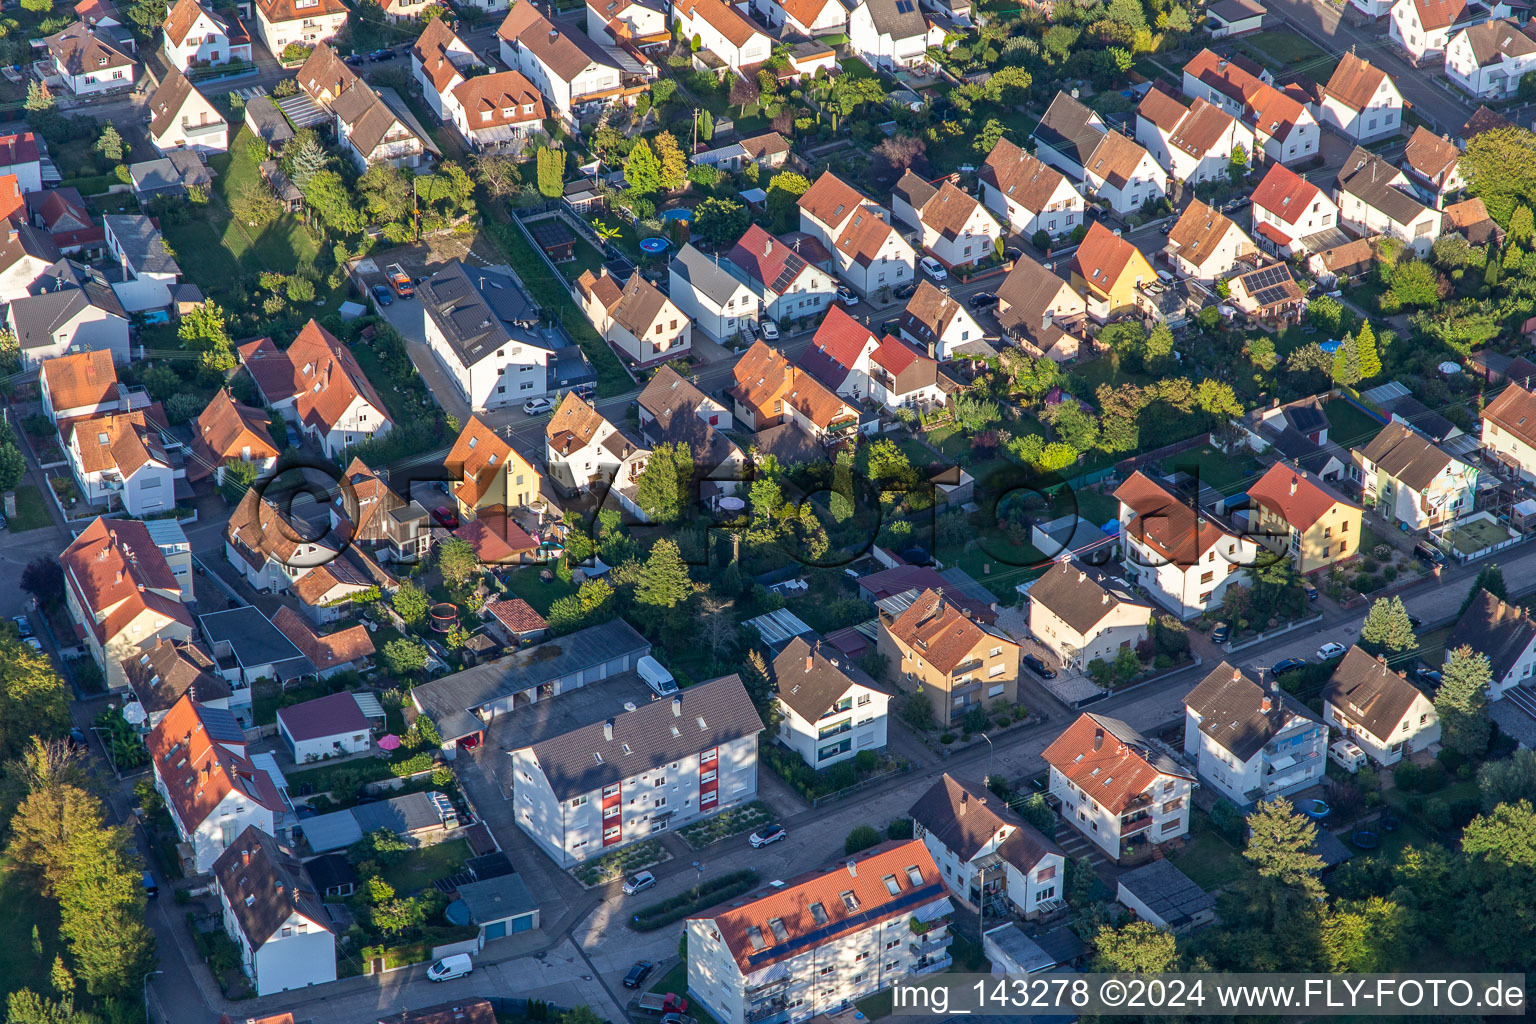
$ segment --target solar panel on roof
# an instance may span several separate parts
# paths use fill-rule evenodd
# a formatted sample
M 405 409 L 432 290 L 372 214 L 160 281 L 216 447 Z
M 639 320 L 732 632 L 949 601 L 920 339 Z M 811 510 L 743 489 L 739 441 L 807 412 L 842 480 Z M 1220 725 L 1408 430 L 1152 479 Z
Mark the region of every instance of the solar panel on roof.
M 244 732 L 232 713 L 225 709 L 203 705 L 199 709 L 199 718 L 210 739 L 220 742 L 244 742 Z

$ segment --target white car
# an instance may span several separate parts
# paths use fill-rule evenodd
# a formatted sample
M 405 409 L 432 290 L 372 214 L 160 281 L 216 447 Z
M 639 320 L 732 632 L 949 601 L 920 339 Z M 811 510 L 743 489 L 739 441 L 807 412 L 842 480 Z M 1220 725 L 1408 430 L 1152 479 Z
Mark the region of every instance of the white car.
M 653 874 L 645 869 L 626 878 L 621 890 L 626 895 L 633 895 L 655 886 L 656 880 Z
M 924 256 L 920 261 L 921 268 L 930 275 L 935 281 L 942 281 L 947 279 L 947 272 L 944 266 L 934 258 L 930 256 Z
M 779 328 L 773 320 L 765 319 L 759 322 L 760 333 L 762 338 L 767 341 L 778 340 L 780 335 Z
M 844 285 L 841 285 L 837 287 L 836 296 L 839 301 L 848 306 L 852 306 L 857 305 L 860 300 L 858 295 L 850 288 Z
M 770 824 L 749 835 L 749 844 L 755 849 L 787 838 L 787 831 L 782 824 Z
M 542 397 L 532 398 L 525 402 L 522 408 L 525 414 L 532 416 L 539 415 L 549 412 L 554 408 L 554 404 L 550 399 Z
M 1316 657 L 1320 660 L 1326 660 L 1344 655 L 1348 651 L 1345 646 L 1336 642 L 1329 642 L 1322 645 L 1316 652 Z

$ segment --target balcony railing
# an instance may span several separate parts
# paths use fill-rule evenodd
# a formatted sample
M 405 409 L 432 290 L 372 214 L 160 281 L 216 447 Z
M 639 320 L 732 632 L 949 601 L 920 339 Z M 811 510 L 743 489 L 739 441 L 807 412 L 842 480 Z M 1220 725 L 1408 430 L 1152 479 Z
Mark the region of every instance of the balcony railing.
M 1142 832 L 1149 828 L 1154 821 L 1150 814 L 1130 821 L 1122 820 L 1120 833 L 1122 838 L 1128 836 Z
M 1128 814 L 1149 806 L 1154 802 L 1152 795 L 1144 792 L 1135 797 L 1127 803 L 1122 813 Z
M 938 973 L 946 970 L 952 965 L 952 957 L 947 954 L 936 957 L 925 957 L 911 965 L 908 970 L 908 974 L 917 976 Z
M 745 1016 L 746 1024 L 777 1024 L 780 1019 L 787 1019 L 788 1009 L 788 1000 L 782 996 L 757 1005 L 749 1007 L 746 1011 Z
M 947 949 L 951 943 L 952 937 L 946 933 L 935 937 L 932 933 L 914 938 L 909 944 L 909 948 L 912 954 L 920 958 L 939 951 Z

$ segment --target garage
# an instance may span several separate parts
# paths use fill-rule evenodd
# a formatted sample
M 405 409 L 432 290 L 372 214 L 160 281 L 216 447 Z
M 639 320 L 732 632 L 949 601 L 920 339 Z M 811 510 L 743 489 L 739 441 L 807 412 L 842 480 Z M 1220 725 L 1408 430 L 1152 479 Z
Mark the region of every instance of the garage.
M 539 928 L 539 908 L 521 877 L 516 874 L 509 874 L 471 883 L 459 887 L 458 896 L 468 912 L 470 920 L 480 927 L 480 944 Z

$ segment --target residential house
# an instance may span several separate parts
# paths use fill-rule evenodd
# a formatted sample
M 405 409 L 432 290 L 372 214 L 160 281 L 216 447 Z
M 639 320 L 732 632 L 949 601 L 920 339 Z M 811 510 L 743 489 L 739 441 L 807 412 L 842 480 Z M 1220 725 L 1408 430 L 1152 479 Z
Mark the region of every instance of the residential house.
M 728 259 L 707 256 L 689 243 L 684 245 L 669 265 L 669 300 L 711 338 L 726 343 L 753 331 L 760 314 L 760 300 L 743 273 L 737 272 Z
M 822 322 L 808 347 L 801 354 L 798 365 L 840 396 L 859 400 L 870 395 L 870 357 L 879 345 L 879 339 L 862 323 L 853 317 L 841 306 L 834 306 Z
M 110 352 L 115 363 L 127 363 L 129 359 L 129 321 L 122 304 L 100 273 L 82 266 L 62 261 L 54 267 L 60 272 L 48 278 L 50 290 L 13 299 L 7 309 L 7 325 L 17 340 L 24 370 L 36 367 L 44 361 L 75 352 L 102 350 Z
M 899 316 L 899 330 L 901 338 L 916 345 L 930 357 L 943 361 L 955 358 L 968 344 L 973 347 L 983 339 L 984 332 L 962 302 L 943 291 L 929 280 L 923 279 Z
M 1384 427 L 1369 443 L 1352 451 L 1351 478 L 1360 483 L 1362 500 L 1390 523 L 1401 523 L 1411 531 L 1422 532 L 1472 511 L 1479 469 L 1454 456 L 1408 425 L 1395 421 Z
M 903 408 L 923 412 L 945 404 L 946 398 L 938 379 L 938 361 L 912 344 L 886 334 L 869 358 L 870 397 L 892 411 Z
M 902 689 L 923 693 L 932 705 L 937 720 L 943 725 L 958 724 L 971 707 L 984 707 L 1000 699 L 1012 705 L 1016 700 L 1020 646 L 999 629 L 969 618 L 962 607 L 938 590 L 925 590 L 897 616 L 882 612 L 877 646 Z
M 191 631 L 191 616 L 183 604 L 191 595 L 177 580 L 166 559 L 143 525 L 129 520 L 96 519 L 59 556 L 64 571 L 66 604 L 78 634 L 103 672 L 108 690 L 122 690 L 128 683 L 122 668 L 123 659 L 151 648 L 162 639 L 187 640 Z
M 444 462 L 449 478 L 458 482 L 450 486 L 461 519 L 475 519 L 479 510 L 497 507 L 508 510 L 528 507 L 539 498 L 542 478 L 533 464 L 477 416 L 471 416 L 464 426 Z
M 371 751 L 373 744 L 370 723 L 352 692 L 345 690 L 318 698 L 279 708 L 276 713 L 278 737 L 296 764 L 300 764 Z M 303 623 L 295 614 L 294 620 Z
M 216 484 L 222 484 L 226 465 L 236 461 L 249 464 L 258 479 L 274 469 L 280 453 L 273 441 L 271 421 L 265 411 L 247 406 L 235 401 L 227 389 L 220 389 L 192 425 L 192 456 L 187 465 L 187 479 L 194 481 L 212 477 Z
M 335 937 L 329 913 L 296 855 L 259 826 L 247 826 L 213 865 L 214 887 L 220 899 L 225 931 L 240 949 L 242 967 L 258 997 L 336 980 Z
M 881 564 L 894 560 L 894 566 L 858 577 L 857 587 L 860 598 L 878 605 L 890 598 L 902 598 L 888 607 L 899 612 L 925 590 L 945 590 L 947 599 L 962 610 L 965 616 L 989 625 L 997 623 L 998 604 L 996 597 L 960 569 L 940 571 L 931 567 L 906 564 L 885 551 L 878 556 Z
M 1511 475 L 1527 481 L 1536 480 L 1536 394 L 1511 381 L 1481 412 L 1483 451 L 1508 470 Z
M 1209 284 L 1231 274 L 1243 258 L 1258 253 L 1251 238 L 1228 217 L 1197 199 L 1193 199 L 1170 232 L 1165 250 L 1174 269 L 1181 275 Z
M 1223 58 L 1205 48 L 1183 68 L 1183 93 L 1192 98 L 1202 98 L 1244 121 L 1254 133 L 1257 160 L 1259 152 L 1269 162 L 1289 164 L 1310 159 L 1320 152 L 1320 128 L 1315 118 L 1304 105 L 1275 87 L 1263 71 L 1240 57 Z
M 138 214 L 108 214 L 103 217 L 104 238 L 108 252 L 118 261 L 122 279 L 111 284 L 113 292 L 126 311 L 141 312 L 169 309 L 175 305 L 174 295 L 182 270 L 165 244 L 160 230 L 152 219 Z
M 474 148 L 518 148 L 532 135 L 542 131 L 546 112 L 542 97 L 530 81 L 517 71 L 506 71 L 488 75 L 476 76 L 454 86 L 440 104 L 448 109 L 453 122 L 467 142 Z
M 170 431 L 163 410 L 157 402 L 140 410 L 103 413 L 62 423 L 61 436 L 75 481 L 85 502 L 113 509 L 118 508 L 138 518 L 176 509 L 175 480 L 186 475 L 184 469 L 173 466 L 163 438 Z
M 426 103 L 440 121 L 454 121 L 452 91 L 467 80 L 469 70 L 482 63 L 472 49 L 457 36 L 445 19 L 436 18 L 429 22 L 411 49 L 413 77 L 420 87 Z
M 1267 323 L 1299 322 L 1305 303 L 1305 293 L 1292 275 L 1289 264 L 1283 263 L 1259 264 L 1256 259 L 1249 269 L 1243 269 L 1227 279 L 1230 305 L 1253 319 Z
M 1214 40 L 1249 34 L 1261 30 L 1264 17 L 1267 13 L 1265 8 L 1252 0 L 1219 0 L 1206 8 L 1206 23 Z
M 778 740 L 795 752 L 810 768 L 819 770 L 854 758 L 860 751 L 879 751 L 886 746 L 888 706 L 892 694 L 831 646 L 824 655 L 818 639 L 814 647 L 804 639 L 796 636 L 778 653 L 771 664 L 770 679 L 774 685 L 779 713 Z
M 292 126 L 270 96 L 253 97 L 246 103 L 243 122 L 255 138 L 259 139 L 269 153 L 280 153 L 295 136 Z M 273 169 L 277 166 L 275 161 L 264 161 L 260 167 L 264 178 L 273 184 L 274 190 L 289 212 L 294 212 L 296 187 L 287 182 L 286 175 L 281 180 L 289 186 L 285 190 L 274 178 Z M 296 201 L 303 201 L 300 195 Z
M 1480 589 L 1445 641 L 1445 655 L 1466 646 L 1488 658 L 1491 675 L 1488 691 L 1489 700 L 1501 700 L 1511 688 L 1519 686 L 1531 688 L 1536 670 L 1536 622 L 1524 606 L 1504 601 L 1485 589 Z
M 608 52 L 583 32 L 566 27 L 558 27 L 542 15 L 534 4 L 513 4 L 498 30 L 500 58 L 509 68 L 520 72 L 539 89 L 555 116 L 568 126 L 575 126 L 582 114 L 616 100 L 630 101 L 618 57 Z
M 367 628 L 360 623 L 325 634 L 318 633 L 306 619 L 287 605 L 278 608 L 271 618 L 272 625 L 298 649 L 313 668 L 317 677 L 323 679 L 345 671 L 358 671 L 366 667 L 367 660 L 375 654 L 375 648 Z
M 1515 96 L 1519 83 L 1526 73 L 1536 67 L 1536 41 L 1524 33 L 1515 21 L 1495 19 L 1465 28 L 1451 37 L 1445 52 L 1445 77 L 1476 99 L 1497 101 Z
M 1374 238 L 1361 238 L 1311 254 L 1307 259 L 1306 268 L 1321 284 L 1331 289 L 1343 282 L 1359 281 L 1376 268 L 1377 262 Z
M 1137 109 L 1136 139 L 1175 181 L 1192 184 L 1226 181 L 1236 156 L 1243 165 L 1253 159 L 1255 152 L 1254 130 L 1229 112 L 1201 98 L 1196 98 L 1188 107 L 1171 93 L 1155 87 L 1148 91 Z
M 184 693 L 145 738 L 156 789 L 162 796 L 181 840 L 192 849 L 187 861 L 191 874 L 207 873 L 248 827 L 269 835 L 277 831 L 277 823 L 286 812 L 283 796 L 273 778 L 254 762 L 242 728 L 229 710 L 198 704 L 190 693 Z
M 768 318 L 785 324 L 818 316 L 828 309 L 836 294 L 836 281 L 829 272 L 802 256 L 798 243 L 774 237 L 758 224 L 752 224 L 727 255 L 727 260 L 744 274 Z
M 303 576 L 340 555 L 341 542 L 328 533 L 313 540 L 308 539 L 316 530 L 296 525 L 280 512 L 275 502 L 250 487 L 230 515 L 223 534 L 227 562 L 245 576 L 246 582 L 257 591 L 274 593 L 285 592 Z
M 572 729 L 537 737 L 510 752 L 515 781 L 512 811 L 519 827 L 559 865 L 570 866 L 756 798 L 758 735 L 764 727 L 738 675 L 730 675 L 690 687 L 668 699 L 652 701 L 611 717 L 601 715 Z
M 141 653 L 131 654 L 123 659 L 121 665 L 131 691 L 131 699 L 136 700 L 144 714 L 142 729 L 153 730 L 183 697 L 187 697 L 197 705 L 229 711 L 232 691 L 228 682 L 217 673 L 214 661 L 203 647 L 189 640 L 162 639 Z
M 645 443 L 652 449 L 663 443 L 687 443 L 694 458 L 697 492 L 694 498 L 734 493 L 744 478 L 745 455 L 724 433 L 732 427 L 732 416 L 723 404 L 706 394 L 665 364 L 652 378 L 638 398 L 640 432 Z M 635 465 L 627 459 L 621 473 Z
M 1416 127 L 1406 146 L 1402 160 L 1402 167 L 1418 190 L 1429 198 L 1436 209 L 1443 208 L 1447 197 L 1460 191 L 1466 186 L 1460 171 L 1461 150 L 1447 137 L 1437 136 L 1422 126 Z
M 61 257 L 60 249 L 45 230 L 12 218 L 0 227 L 0 301 L 8 303 L 32 295 L 32 287 Z
M 1049 768 L 1049 792 L 1061 802 L 1061 817 L 1114 860 L 1141 852 L 1142 848 L 1181 838 L 1189 831 L 1194 773 L 1177 762 L 1163 744 L 1147 739 L 1125 722 L 1102 715 L 1083 713 L 1041 753 Z
M 764 63 L 772 54 L 772 42 L 766 34 L 734 7 L 722 0 L 677 0 L 671 6 L 673 24 L 682 38 L 700 41 L 702 49 L 714 54 L 725 66 L 744 78 L 755 74 L 755 66 Z
M 370 467 L 355 457 L 343 472 L 344 485 L 330 512 L 332 530 L 342 530 L 352 544 L 362 548 L 381 564 L 415 564 L 428 555 L 432 539 L 432 524 L 427 510 L 417 501 L 405 499 L 389 487 Z
M 188 196 L 193 188 L 206 189 L 212 185 L 213 175 L 198 153 L 188 150 L 172 150 L 164 156 L 154 160 L 136 162 L 128 165 L 130 180 L 134 193 L 141 205 L 161 196 L 180 198 Z
M 74 96 L 89 96 L 130 89 L 133 85 L 136 60 L 126 50 L 82 22 L 77 22 L 67 28 L 42 40 L 53 65 L 52 72 Z
M 105 239 L 103 228 L 95 222 L 78 189 L 66 187 L 24 193 L 27 221 L 32 226 L 49 235 L 61 255 L 83 255 L 88 258 L 98 255 Z
M 1084 193 L 1106 201 L 1112 210 L 1122 215 L 1137 211 L 1147 201 L 1161 198 L 1167 193 L 1168 175 L 1142 146 L 1123 135 L 1109 130 L 1100 116 L 1064 92 L 1058 92 L 1034 133 L 1037 157 L 1081 185 Z
M 490 631 L 504 643 L 514 648 L 538 643 L 546 637 L 548 630 L 547 620 L 522 598 L 497 598 L 493 596 L 486 606 L 482 614 L 487 618 Z
M 687 314 L 636 269 L 622 286 L 603 268 L 601 275 L 594 275 L 591 270 L 584 271 L 572 287 L 573 296 L 606 342 L 633 366 L 649 367 L 671 359 L 684 358 L 691 352 L 692 323 Z
M 843 400 L 820 381 L 800 367 L 790 367 L 784 392 L 783 407 L 786 423 L 797 427 L 810 437 L 828 447 L 836 446 L 852 438 L 860 428 L 861 418 L 857 409 Z
M 41 171 L 41 154 L 35 134 L 29 130 L 4 134 L 0 134 L 0 177 L 15 177 L 20 190 L 24 195 L 42 190 Z
M 1362 509 L 1358 504 L 1342 496 L 1334 488 L 1298 466 L 1278 462 L 1271 466 L 1259 480 L 1248 487 L 1249 507 L 1249 535 L 1279 555 L 1293 559 L 1297 571 L 1305 575 L 1357 557 L 1361 543 Z
M 1016 813 L 1001 798 L 982 787 L 961 782 L 945 772 L 908 811 L 914 822 L 914 837 L 923 842 L 951 892 L 975 908 L 1002 897 L 1025 919 L 1034 919 L 1065 905 L 1065 855 L 1059 847 Z
M 316 674 L 316 668 L 261 610 L 252 605 L 240 605 L 219 611 L 202 613 L 198 617 L 199 630 L 215 663 L 217 673 L 233 687 L 232 705 L 243 701 L 243 709 L 231 708 L 248 728 L 252 723 L 252 691 L 257 680 L 266 679 L 284 686 Z
M 251 38 L 236 16 L 216 13 L 196 0 L 175 0 L 163 24 L 163 52 L 174 71 L 185 72 L 196 66 L 212 66 L 236 62 L 251 62 Z
M 311 47 L 330 40 L 340 32 L 347 20 L 348 8 L 339 0 L 254 0 L 256 34 L 274 57 L 283 58 L 285 49 L 292 44 Z
M 1047 356 L 1059 364 L 1073 362 L 1083 353 L 1094 351 L 1094 344 L 1083 329 L 1087 316 L 1087 300 L 1067 280 L 1024 255 L 1019 259 L 997 290 L 999 323 L 1004 334 L 1034 358 Z
M 557 361 L 550 343 L 538 329 L 542 311 L 513 276 L 489 268 L 470 265 L 455 259 L 417 286 L 416 292 L 425 314 L 425 335 L 429 348 L 473 411 L 523 405 L 528 399 L 546 396 L 551 389 L 551 366 Z
M 915 0 L 864 0 L 853 7 L 849 19 L 848 37 L 851 51 L 871 66 L 891 70 L 916 66 L 925 62 L 928 43 L 928 25 Z
M 1256 243 L 1278 256 L 1287 258 L 1297 253 L 1309 253 L 1347 241 L 1347 237 L 1339 229 L 1339 211 L 1337 205 L 1306 179 L 1280 164 L 1273 164 L 1251 194 L 1253 231 Z
M 329 105 L 335 121 L 338 142 L 360 173 L 377 164 L 386 163 L 397 168 L 427 169 L 442 152 L 394 89 L 380 86 L 377 90 L 358 79 Z
M 1185 698 L 1184 755 L 1196 765 L 1200 777 L 1239 808 L 1293 794 L 1318 784 L 1326 773 L 1328 730 L 1320 718 L 1279 687 L 1274 679 L 1258 682 L 1223 660 Z
M 1113 232 L 1101 222 L 1095 221 L 1070 259 L 1072 286 L 1083 295 L 1088 315 L 1101 323 L 1135 312 L 1141 307 L 1140 288 L 1156 279 L 1154 268 L 1132 243 Z
M 638 447 L 598 412 L 590 403 L 574 393 L 567 393 L 546 424 L 545 437 L 545 461 L 549 479 L 567 493 L 577 493 L 600 489 L 613 483 L 622 464 L 638 451 Z
M 393 425 L 385 406 L 350 350 L 315 321 L 310 319 L 286 350 L 278 350 L 269 337 L 238 346 L 240 359 L 250 373 L 264 405 L 274 409 L 320 445 L 326 456 L 334 458 L 351 445 L 387 434 Z
M 1139 586 L 1178 617 L 1187 620 L 1219 605 L 1230 585 L 1248 583 L 1248 568 L 1256 564 L 1257 550 L 1254 540 L 1240 535 L 1208 514 L 1197 510 L 1158 481 L 1138 469 L 1113 494 L 1120 503 L 1120 532 L 1124 545 L 1123 562 L 1129 582 Z
M 1404 105 L 1403 97 L 1389 74 L 1351 51 L 1341 57 L 1326 85 L 1322 88 L 1320 101 L 1312 111 L 1319 123 L 1331 125 L 1347 138 L 1361 144 L 1396 135 L 1399 131 Z
M 1493 245 L 1497 248 L 1502 247 L 1506 232 L 1490 217 L 1485 204 L 1481 198 L 1473 198 L 1447 205 L 1443 212 L 1442 234 L 1457 234 L 1475 246 Z
M 1446 52 L 1451 37 L 1465 28 L 1509 13 L 1509 7 L 1497 2 L 1492 8 L 1467 0 L 1396 0 L 1389 12 L 1388 37 L 1417 65 L 1432 63 Z
M 324 41 L 316 45 L 297 72 L 295 77 L 298 85 L 316 104 L 328 110 L 335 101 L 360 81 L 359 77 L 343 60 L 341 54 Z M 437 38 L 438 33 L 423 33 Z
M 1122 650 L 1133 650 L 1148 638 L 1153 608 L 1133 596 L 1125 582 L 1087 565 L 1064 558 L 1041 575 L 1029 589 L 1028 625 L 1031 634 L 1054 653 L 1062 666 L 1083 669 L 1096 660 L 1111 665 Z
M 1441 740 L 1441 724 L 1432 700 L 1406 678 L 1406 673 L 1389 667 L 1384 657 L 1371 655 L 1358 646 L 1352 646 L 1322 689 L 1323 720 L 1363 749 L 1372 760 L 1385 767 L 1398 763 L 1404 756 L 1427 750 Z
M 1334 195 L 1342 223 L 1358 236 L 1390 235 L 1408 244 L 1420 258 L 1427 256 L 1441 229 L 1442 219 L 1439 211 L 1425 206 L 1414 196 L 1408 179 L 1402 171 L 1375 154 L 1356 146 L 1338 174 Z
M 837 863 L 791 878 L 689 918 L 685 924 L 689 949 L 687 991 L 719 1024 L 752 1024 L 755 1020 L 797 1024 L 828 1012 L 838 1012 L 913 976 L 947 970 L 951 964 L 949 922 L 954 910 L 931 856 L 920 841 L 885 843 Z
M 936 187 L 908 170 L 896 184 L 893 192 L 892 209 L 893 216 L 920 231 L 922 248 L 949 268 L 967 267 L 995 256 L 1001 228 L 984 206 L 949 180 L 944 180 Z
M 838 0 L 755 0 L 751 11 L 770 27 L 779 28 L 811 38 L 822 35 L 845 34 L 849 26 L 849 10 Z
M 784 395 L 794 382 L 795 369 L 781 352 L 759 339 L 733 364 L 733 383 L 727 390 L 733 402 L 732 413 L 748 430 L 758 432 L 783 423 L 787 414 L 783 404 Z
M 801 230 L 821 243 L 834 258 L 839 275 L 856 291 L 867 296 L 895 287 L 915 278 L 916 251 L 890 224 L 890 214 L 827 170 L 799 200 Z
M 325 559 L 293 580 L 290 591 L 299 603 L 300 610 L 313 622 L 319 625 L 358 615 L 357 602 L 388 596 L 398 589 L 396 582 L 365 550 L 344 544 L 336 555 Z
M 761 170 L 776 170 L 785 166 L 791 153 L 790 141 L 777 132 L 771 131 L 762 134 L 740 140 L 739 145 L 744 149 L 751 160 L 759 165 Z M 841 7 L 833 0 L 826 0 L 829 7 Z
M 982 202 L 999 218 L 1006 222 L 1010 230 L 1026 237 L 1031 237 L 1043 230 L 1052 240 L 1068 235 L 1084 221 L 1084 197 L 1063 174 L 1028 153 L 1007 138 L 1000 138 L 984 162 L 978 173 Z
M 666 6 L 657 0 L 586 0 L 585 26 L 587 35 L 596 40 L 602 39 L 605 35 L 616 42 L 630 45 L 642 51 L 649 51 L 665 46 L 672 39 L 668 28 Z
M 47 360 L 41 363 L 38 378 L 42 407 L 50 422 L 56 424 L 77 418 L 120 410 L 126 392 L 119 385 L 111 353 L 104 350 L 93 350 Z
M 150 100 L 150 138 L 153 145 L 163 154 L 176 149 L 191 149 L 201 152 L 225 152 L 228 147 L 228 126 L 219 112 L 181 71 L 173 70 L 161 83 Z M 181 0 L 182 4 L 194 3 L 194 0 Z

